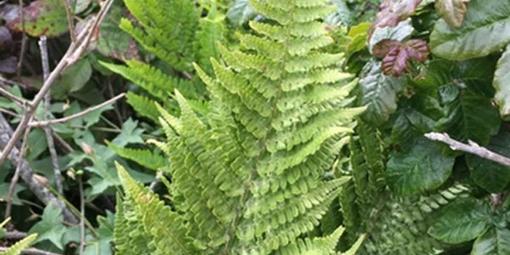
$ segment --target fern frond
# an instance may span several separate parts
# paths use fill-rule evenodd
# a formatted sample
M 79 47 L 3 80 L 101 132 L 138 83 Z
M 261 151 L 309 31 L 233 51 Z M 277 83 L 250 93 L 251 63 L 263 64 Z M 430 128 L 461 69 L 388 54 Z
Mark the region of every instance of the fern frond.
M 161 168 L 165 167 L 168 163 L 167 159 L 161 155 L 153 151 L 146 149 L 137 149 L 123 148 L 111 143 L 107 145 L 111 149 L 117 154 L 122 157 L 133 161 L 149 169 L 156 171 Z
M 403 255 L 440 254 L 442 250 L 448 247 L 428 235 L 427 231 L 431 223 L 434 218 L 435 212 L 459 198 L 468 196 L 468 190 L 465 186 L 459 185 L 455 185 L 449 188 L 428 196 L 423 196 L 418 198 L 396 199 L 390 201 L 386 200 L 386 205 L 380 210 L 377 217 L 377 221 L 372 222 L 367 238 L 360 253 L 362 255 Z
M 136 112 L 142 116 L 147 118 L 157 123 L 159 117 L 159 113 L 155 105 L 155 101 L 147 97 L 136 94 L 132 92 L 128 92 L 126 96 L 128 104 L 132 106 L 135 111 Z
M 185 228 L 184 237 L 199 254 L 247 254 L 267 255 L 281 252 L 285 255 L 297 250 L 299 254 L 335 254 L 336 243 L 343 230 L 339 229 L 330 236 L 307 239 L 302 237 L 316 228 L 334 200 L 338 197 L 349 178 L 334 178 L 326 177 L 342 147 L 349 143 L 351 134 L 356 125 L 355 119 L 365 108 L 349 108 L 353 100 L 349 95 L 357 83 L 352 74 L 341 71 L 342 55 L 327 54 L 321 49 L 333 41 L 322 26 L 319 33 L 311 31 L 332 8 L 327 0 L 304 1 L 300 0 L 252 0 L 253 7 L 265 16 L 265 20 L 250 23 L 261 33 L 240 36 L 241 48 L 233 50 L 223 46 L 218 47 L 221 59 L 210 61 L 214 75 L 207 75 L 208 68 L 196 68 L 196 72 L 206 85 L 212 99 L 209 111 L 202 115 L 196 113 L 187 97 L 176 91 L 175 98 L 181 111 L 178 118 L 160 106 L 160 120 L 168 140 L 158 144 L 168 156 L 172 165 L 172 181 L 169 186 L 172 197 L 172 209 L 167 208 L 170 220 L 174 216 L 183 221 L 176 224 Z M 121 178 L 128 198 L 136 201 L 134 210 L 140 214 L 148 232 L 153 223 L 143 211 L 159 211 L 162 205 L 137 199 L 142 194 L 149 196 L 148 201 L 155 200 L 151 193 L 132 183 L 121 173 Z M 174 247 L 177 240 L 169 239 Z M 285 36 L 277 35 L 284 30 Z
M 134 17 L 138 20 L 139 26 L 137 26 L 127 19 L 122 19 L 120 26 L 147 50 L 177 70 L 182 71 L 191 71 L 195 53 L 193 48 L 194 34 L 198 26 L 199 14 L 195 5 L 194 1 L 168 1 L 150 0 L 146 1 L 130 0 L 123 0 Z
M 25 249 L 29 248 L 33 241 L 34 242 L 37 238 L 37 234 L 32 234 L 23 239 L 19 241 L 15 244 L 10 247 L 6 250 L 2 252 L 0 252 L 0 255 L 20 255 Z
M 140 240 L 129 238 L 134 241 L 147 241 L 143 244 L 147 247 L 144 253 L 134 253 L 133 248 L 140 246 L 134 245 L 131 247 L 125 247 L 127 253 L 119 253 L 122 254 L 158 254 L 162 255 L 171 254 L 196 254 L 195 250 L 186 236 L 185 224 L 182 218 L 168 207 L 154 194 L 149 190 L 142 187 L 131 178 L 122 166 L 117 165 L 117 167 L 120 179 L 126 193 L 126 200 L 132 206 L 132 210 L 124 211 L 122 215 L 125 221 L 119 219 L 119 225 L 116 224 L 116 228 L 125 229 L 128 225 L 128 231 L 137 236 L 141 237 Z M 129 216 L 125 213 L 135 213 L 133 221 L 129 221 Z M 133 229 L 141 228 L 144 230 L 133 232 Z M 126 219 L 131 224 L 126 224 Z M 116 237 L 121 234 L 117 233 Z

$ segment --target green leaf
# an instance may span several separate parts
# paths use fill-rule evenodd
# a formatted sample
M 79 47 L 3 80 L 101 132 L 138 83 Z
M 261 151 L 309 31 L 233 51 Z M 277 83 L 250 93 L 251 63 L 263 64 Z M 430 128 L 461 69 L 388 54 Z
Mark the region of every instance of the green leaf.
M 510 44 L 503 55 L 498 62 L 497 69 L 495 74 L 494 81 L 493 85 L 496 90 L 495 101 L 499 107 L 500 111 L 500 115 L 506 120 L 510 120 Z
M 34 160 L 44 152 L 45 152 L 48 147 L 47 144 L 47 140 L 44 131 L 41 129 L 34 129 L 29 133 L 28 140 L 28 144 L 30 145 L 28 148 L 28 155 L 27 159 L 31 161 L 32 160 Z
M 467 9 L 467 3 L 470 0 L 436 0 L 435 6 L 438 12 L 443 18 L 448 25 L 455 28 L 462 26 Z
M 510 229 L 496 227 L 491 229 L 477 239 L 474 244 L 470 255 L 506 255 L 510 254 Z
M 452 126 L 449 127 L 450 132 L 455 138 L 465 140 L 472 140 L 482 145 L 489 144 L 491 136 L 498 134 L 501 122 L 497 109 L 492 104 L 490 98 L 484 96 L 472 90 L 468 90 L 454 103 L 453 110 L 448 117 Z
M 446 243 L 457 244 L 473 240 L 486 231 L 489 223 L 489 218 L 488 216 L 490 209 L 486 203 L 483 203 L 474 199 L 466 199 L 457 201 L 443 209 L 440 216 L 430 228 L 428 232 L 433 237 Z
M 65 10 L 61 0 L 38 0 L 33 2 L 28 6 L 23 8 L 24 15 L 23 22 L 21 22 L 21 17 L 16 17 L 15 19 L 8 23 L 8 26 L 19 31 L 24 31 L 31 36 L 38 37 L 44 35 L 50 37 L 56 37 L 68 31 L 67 18 Z
M 97 47 L 98 51 L 105 56 L 121 60 L 139 59 L 138 49 L 134 40 L 125 32 L 120 29 L 119 25 L 121 18 L 127 16 L 127 11 L 120 6 L 122 5 L 113 5 L 111 9 L 105 18 L 104 22 L 101 24 L 100 29 Z
M 462 60 L 479 57 L 486 56 L 503 48 L 510 42 L 510 1 L 492 0 L 472 0 L 469 5 L 469 8 L 465 18 L 464 24 L 458 29 L 452 28 L 443 20 L 438 21 L 430 37 L 430 44 L 433 53 L 441 57 L 453 60 Z
M 466 155 L 467 163 L 471 173 L 471 179 L 478 185 L 491 193 L 498 193 L 503 192 L 510 183 L 510 168 L 491 161 L 472 155 Z M 505 156 L 510 156 L 510 133 L 503 132 L 493 138 L 491 144 L 486 148 Z
M 382 73 L 379 62 L 372 61 L 366 65 L 362 72 L 360 81 L 362 96 L 362 104 L 368 106 L 367 111 L 363 114 L 363 118 L 371 123 L 380 124 L 387 121 L 392 113 L 396 112 L 397 106 L 397 93 L 401 91 L 403 86 L 403 79 L 387 76 Z
M 59 99 L 66 99 L 69 93 L 77 92 L 84 87 L 91 77 L 92 73 L 92 67 L 88 59 L 85 58 L 80 60 L 68 68 L 63 73 L 56 81 L 52 91 L 55 97 Z
M 411 195 L 438 188 L 448 179 L 452 172 L 455 157 L 447 155 L 443 152 L 443 147 L 437 144 L 423 139 L 419 139 L 410 150 L 402 151 L 392 154 L 387 164 L 386 176 L 391 190 L 400 195 Z
M 63 245 L 62 239 L 66 231 L 66 229 L 62 222 L 63 222 L 63 217 L 61 211 L 58 207 L 51 203 L 46 206 L 43 213 L 42 219 L 30 229 L 29 233 L 37 233 L 38 237 L 36 242 L 40 242 L 46 240 L 48 240 L 55 245 L 59 249 L 63 250 Z
M 111 142 L 114 144 L 121 147 L 131 143 L 143 143 L 143 138 L 142 140 L 141 136 L 144 131 L 143 129 L 137 127 L 138 123 L 139 122 L 132 120 L 131 118 L 129 119 L 123 123 L 121 133 Z

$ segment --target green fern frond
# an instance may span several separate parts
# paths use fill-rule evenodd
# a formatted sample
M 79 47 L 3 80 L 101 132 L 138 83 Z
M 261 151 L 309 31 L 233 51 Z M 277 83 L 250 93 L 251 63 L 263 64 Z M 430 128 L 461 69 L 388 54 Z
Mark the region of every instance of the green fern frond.
M 469 191 L 465 186 L 459 185 L 456 185 L 431 195 L 412 199 L 413 198 L 387 200 L 384 206 L 380 210 L 377 215 L 377 220 L 372 222 L 372 225 L 367 232 L 368 236 L 360 253 L 362 255 L 405 255 L 440 254 L 442 250 L 449 247 L 428 235 L 427 231 L 431 223 L 434 218 L 435 212 L 459 198 L 467 196 Z
M 6 250 L 2 252 L 0 252 L 0 255 L 20 255 L 25 249 L 29 248 L 33 241 L 34 242 L 36 240 L 37 236 L 37 234 L 32 234 L 23 239 L 19 241 L 15 244 L 10 247 Z
M 324 237 L 309 239 L 311 238 L 301 239 L 297 240 L 296 242 L 289 245 L 280 249 L 276 254 L 281 255 L 293 255 L 297 254 L 318 255 L 327 255 L 336 254 L 335 249 L 338 241 L 341 236 L 345 230 L 343 227 L 339 227 L 338 229 L 328 236 Z
M 134 201 L 134 211 L 139 214 L 147 231 L 155 227 L 145 211 L 155 211 L 160 214 L 165 207 L 171 222 L 176 217 L 183 222 L 176 223 L 186 231 L 181 237 L 200 254 L 247 254 L 267 255 L 281 252 L 287 254 L 298 249 L 300 254 L 335 254 L 336 243 L 343 229 L 339 229 L 330 236 L 302 239 L 304 235 L 315 229 L 334 201 L 343 190 L 343 185 L 349 181 L 349 177 L 335 178 L 326 177 L 342 147 L 349 143 L 351 134 L 356 125 L 354 119 L 365 109 L 348 107 L 354 100 L 348 96 L 357 83 L 352 74 L 341 71 L 342 55 L 326 54 L 320 49 L 332 42 L 322 25 L 318 34 L 310 31 L 331 8 L 327 0 L 301 1 L 253 0 L 253 6 L 267 19 L 250 23 L 257 34 L 240 36 L 241 46 L 239 50 L 230 50 L 223 46 L 218 47 L 221 59 L 211 61 L 213 76 L 197 66 L 195 71 L 206 85 L 212 99 L 209 111 L 203 115 L 194 112 L 192 101 L 178 91 L 174 93 L 181 114 L 177 116 L 157 105 L 161 114 L 160 120 L 168 140 L 157 144 L 167 153 L 172 166 L 172 181 L 169 185 L 172 198 L 172 209 L 155 202 L 154 196 L 129 180 L 125 173 L 119 173 L 128 198 Z M 256 28 L 265 27 L 266 23 L 275 28 L 258 33 Z M 142 194 L 151 197 L 144 200 L 136 199 Z M 167 238 L 167 243 L 181 241 Z
M 182 218 L 163 203 L 156 195 L 133 180 L 122 166 L 117 165 L 117 167 L 120 179 L 126 193 L 125 199 L 131 210 L 121 210 L 121 219 L 116 222 L 116 229 L 123 230 L 127 230 L 127 232 L 121 233 L 116 230 L 115 241 L 125 239 L 136 242 L 134 245 L 126 241 L 122 242 L 120 248 L 126 248 L 122 252 L 117 243 L 117 247 L 119 254 L 158 254 L 162 255 L 173 254 L 196 254 L 195 250 L 186 236 L 185 224 Z M 147 247 L 142 252 L 135 250 L 138 247 Z M 130 212 L 135 215 L 129 215 Z M 141 239 L 134 238 L 132 237 L 138 237 Z M 142 246 L 137 244 L 144 244 Z
M 174 0 L 170 1 L 150 0 L 146 1 L 130 0 L 124 0 L 125 4 L 137 21 L 139 26 L 126 19 L 122 20 L 120 26 L 147 50 L 177 70 L 182 71 L 192 71 L 191 63 L 194 61 L 194 53 L 193 44 L 199 21 L 199 14 L 194 1 L 186 1 Z
M 164 167 L 168 164 L 168 160 L 163 156 L 152 151 L 147 149 L 137 149 L 123 148 L 111 143 L 107 145 L 111 149 L 117 154 L 122 157 L 134 161 L 140 165 L 152 170 L 156 171 Z
M 147 97 L 136 94 L 132 92 L 128 92 L 126 96 L 128 104 L 132 106 L 135 111 L 136 112 L 142 116 L 147 118 L 157 123 L 159 117 L 159 113 L 156 106 L 155 105 L 155 101 Z

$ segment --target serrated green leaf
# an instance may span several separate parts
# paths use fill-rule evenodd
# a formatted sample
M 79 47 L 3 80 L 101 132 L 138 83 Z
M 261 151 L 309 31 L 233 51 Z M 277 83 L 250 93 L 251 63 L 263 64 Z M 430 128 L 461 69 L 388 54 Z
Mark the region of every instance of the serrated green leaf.
M 510 44 L 503 55 L 498 62 L 497 69 L 495 74 L 494 81 L 493 85 L 496 90 L 495 101 L 498 105 L 500 110 L 500 114 L 505 120 L 510 120 Z
M 471 251 L 471 255 L 506 255 L 510 254 L 510 230 L 505 228 L 492 228 L 485 233 L 476 240 Z
M 448 179 L 452 171 L 455 157 L 447 155 L 443 152 L 443 147 L 435 143 L 420 138 L 409 150 L 401 151 L 393 154 L 387 164 L 386 176 L 391 190 L 400 195 L 411 195 L 438 188 Z
M 430 44 L 433 53 L 441 57 L 453 60 L 462 60 L 479 57 L 486 56 L 505 47 L 510 41 L 510 1 L 492 0 L 472 0 L 469 4 L 469 8 L 465 18 L 464 23 L 459 29 L 452 28 L 443 20 L 438 21 L 430 37 Z
M 456 202 L 443 209 L 440 216 L 430 228 L 428 232 L 433 237 L 446 243 L 457 244 L 469 241 L 474 239 L 485 232 L 488 227 L 489 221 L 488 213 L 490 209 L 486 203 L 472 199 L 465 199 Z
M 362 72 L 360 83 L 362 95 L 362 104 L 368 107 L 365 113 L 362 115 L 364 119 L 372 123 L 380 124 L 388 120 L 391 114 L 395 112 L 397 108 L 397 93 L 401 91 L 403 87 L 403 78 L 397 78 L 384 75 L 380 67 L 380 63 L 374 61 L 367 64 Z

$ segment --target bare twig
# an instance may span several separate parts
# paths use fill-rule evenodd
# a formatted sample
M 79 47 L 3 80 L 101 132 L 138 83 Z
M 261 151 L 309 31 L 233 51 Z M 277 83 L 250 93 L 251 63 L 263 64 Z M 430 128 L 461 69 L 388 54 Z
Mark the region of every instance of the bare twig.
M 23 249 L 23 254 L 28 255 L 62 255 L 60 254 L 49 252 L 34 248 L 29 248 L 24 250 Z M 0 252 L 4 252 L 8 250 L 8 247 L 0 247 Z
M 74 42 L 76 41 L 75 29 L 73 17 L 72 5 L 70 3 L 71 0 L 60 0 L 63 2 L 66 13 L 67 20 L 68 24 L 68 28 L 70 35 L 71 41 Z
M 50 74 L 39 91 L 31 102 L 31 106 L 23 116 L 18 126 L 5 146 L 0 157 L 0 165 L 3 163 L 13 149 L 20 138 L 24 129 L 26 129 L 37 107 L 42 101 L 44 97 L 61 73 L 68 67 L 77 61 L 86 51 L 93 37 L 97 35 L 97 30 L 101 22 L 104 18 L 111 5 L 114 0 L 107 0 L 102 7 L 97 16 L 88 23 L 83 31 L 78 35 L 76 42 L 72 42 L 69 48 L 61 60 Z
M 25 52 L 26 50 L 27 36 L 25 32 L 25 22 L 23 6 L 23 0 L 19 0 L 18 2 L 19 8 L 19 12 L 18 14 L 21 20 L 21 27 L 23 32 L 21 44 L 21 48 L 19 57 L 17 65 L 17 69 L 16 73 L 18 78 L 21 76 L 21 72 L 24 59 Z
M 54 177 L 55 181 L 56 189 L 58 193 L 63 194 L 62 176 L 58 160 L 58 155 L 55 146 L 55 144 L 51 127 L 44 127 L 43 129 L 45 133 L 52 164 L 54 171 Z M 43 74 L 43 80 L 48 79 L 49 73 L 49 59 L 47 45 L 47 36 L 41 36 L 39 43 L 42 64 Z M 51 118 L 50 108 L 51 104 L 51 95 L 49 90 L 44 97 L 44 101 L 43 104 L 45 112 L 44 118 L 48 119 Z
M 81 213 L 80 222 L 80 240 L 79 251 L 79 255 L 84 255 L 85 243 L 85 198 L 83 188 L 82 174 L 81 176 L 78 176 L 79 191 L 80 199 L 80 215 Z
M 441 142 L 447 144 L 452 150 L 466 152 L 480 157 L 486 159 L 493 161 L 506 166 L 510 167 L 510 158 L 504 156 L 497 153 L 491 151 L 483 147 L 472 141 L 470 141 L 466 144 L 455 140 L 451 138 L 448 134 L 444 133 L 437 133 L 433 132 L 433 133 L 424 134 L 428 139 Z
M 0 94 L 13 101 L 19 105 L 25 108 L 29 103 L 28 101 L 22 98 L 16 96 L 12 94 L 8 91 L 0 87 Z
M 27 233 L 14 230 L 15 231 L 10 231 L 5 233 L 3 237 L 4 239 L 9 240 L 20 240 L 28 236 L 28 234 Z
M 19 180 L 20 174 L 21 172 L 22 162 L 18 160 L 15 172 L 12 178 L 10 183 L 6 200 L 5 219 L 10 218 L 11 215 L 13 198 L 15 191 L 16 186 Z M 20 153 L 20 158 L 23 158 L 26 152 L 27 146 L 28 136 L 30 132 L 30 128 L 29 128 L 25 130 L 25 132 L 23 142 L 21 146 Z
M 31 168 L 27 161 L 21 157 L 21 153 L 15 146 L 9 153 L 8 157 L 15 164 L 20 164 L 20 169 L 19 173 L 21 177 L 28 187 L 40 201 L 47 205 L 47 204 L 52 203 L 59 207 L 62 211 L 65 220 L 72 223 L 78 223 L 78 221 L 74 214 L 66 207 L 65 203 L 58 199 L 55 195 L 51 193 L 49 189 L 34 178 L 34 172 Z M 13 130 L 5 118 L 0 113 L 0 147 L 4 147 L 10 140 L 10 137 L 12 137 Z
M 31 122 L 28 126 L 35 127 L 43 127 L 57 124 L 61 124 L 81 117 L 113 103 L 125 96 L 125 93 L 121 93 L 115 97 L 108 100 L 98 105 L 89 108 L 83 111 L 63 118 L 50 120 L 42 121 Z

